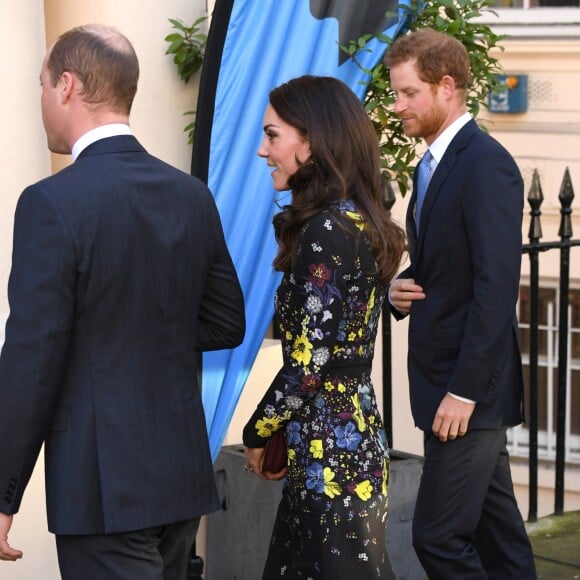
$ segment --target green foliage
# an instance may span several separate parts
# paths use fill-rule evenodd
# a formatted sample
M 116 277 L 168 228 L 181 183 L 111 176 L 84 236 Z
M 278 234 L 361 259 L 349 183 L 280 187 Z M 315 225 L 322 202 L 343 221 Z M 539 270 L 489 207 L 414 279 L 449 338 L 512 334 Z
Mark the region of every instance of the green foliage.
M 192 77 L 202 66 L 207 39 L 207 35 L 200 31 L 200 26 L 208 17 L 200 17 L 194 21 L 193 25 L 187 26 L 181 19 L 169 19 L 175 32 L 166 36 L 164 40 L 170 44 L 165 53 L 168 55 L 173 54 L 173 61 L 177 67 L 178 73 L 182 80 L 187 83 Z
M 179 31 L 166 36 L 164 40 L 170 44 L 165 53 L 167 55 L 174 54 L 173 61 L 177 68 L 178 73 L 181 79 L 186 83 L 198 72 L 203 63 L 205 49 L 207 42 L 207 35 L 200 32 L 200 25 L 208 19 L 204 16 L 195 20 L 191 26 L 187 26 L 181 19 L 169 19 L 173 28 Z M 182 130 L 188 135 L 188 144 L 192 144 L 195 127 L 195 120 L 193 120 Z M 192 110 L 183 114 L 195 117 L 196 112 Z
M 193 142 L 194 133 L 195 129 L 195 120 L 193 120 L 187 124 L 184 128 L 183 131 L 187 134 L 188 138 L 188 144 L 192 144 Z M 195 117 L 196 113 L 196 111 L 192 110 L 184 112 L 183 115 L 185 116 L 190 115 L 194 117 Z
M 500 88 L 500 83 L 496 75 L 502 72 L 499 60 L 489 53 L 492 48 L 504 49 L 497 44 L 506 37 L 494 34 L 488 26 L 473 20 L 485 13 L 495 13 L 490 7 L 494 5 L 494 0 L 439 0 L 423 2 L 419 0 L 411 0 L 410 6 L 406 8 L 411 25 L 407 28 L 411 31 L 429 27 L 448 34 L 460 40 L 466 48 L 469 55 L 473 81 L 467 94 L 467 108 L 476 118 L 482 106 L 487 108 L 488 94 Z M 382 167 L 388 179 L 396 181 L 403 197 L 410 188 L 416 155 L 415 149 L 419 141 L 404 134 L 402 124 L 394 111 L 395 96 L 391 88 L 388 70 L 381 63 L 371 70 L 365 70 L 371 75 L 365 100 L 365 106 L 370 116 L 380 143 Z M 373 36 L 367 35 L 351 42 L 344 49 L 356 62 L 357 56 L 361 51 L 367 50 L 366 45 Z M 391 44 L 394 40 L 382 35 L 376 35 L 379 40 Z

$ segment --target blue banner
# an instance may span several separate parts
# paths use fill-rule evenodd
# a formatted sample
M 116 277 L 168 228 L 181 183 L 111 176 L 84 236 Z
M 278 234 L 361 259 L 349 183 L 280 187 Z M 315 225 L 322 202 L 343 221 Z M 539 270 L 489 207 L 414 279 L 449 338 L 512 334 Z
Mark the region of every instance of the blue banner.
M 199 94 L 192 164 L 192 173 L 206 180 L 215 197 L 222 219 L 227 241 L 243 288 L 246 302 L 247 332 L 244 343 L 235 350 L 206 353 L 203 358 L 202 390 L 213 458 L 217 457 L 238 400 L 273 315 L 273 296 L 280 277 L 271 266 L 276 250 L 271 220 L 278 209 L 276 201 L 282 204 L 289 202 L 289 196 L 275 192 L 269 170 L 256 153 L 262 138 L 262 122 L 270 91 L 285 81 L 304 74 L 333 76 L 345 81 L 360 98 L 364 97 L 368 77 L 360 67 L 372 69 L 384 55 L 386 45 L 373 38 L 359 56 L 357 65 L 339 47 L 366 34 L 382 33 L 394 39 L 404 25 L 406 11 L 394 0 L 217 0 L 212 18 Z

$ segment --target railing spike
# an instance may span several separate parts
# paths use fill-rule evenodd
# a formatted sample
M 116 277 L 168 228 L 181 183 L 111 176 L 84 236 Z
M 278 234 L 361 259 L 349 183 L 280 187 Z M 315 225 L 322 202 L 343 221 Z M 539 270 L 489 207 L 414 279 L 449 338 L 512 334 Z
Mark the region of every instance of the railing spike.
M 531 216 L 530 226 L 528 236 L 531 242 L 540 240 L 542 236 L 541 217 L 541 205 L 544 199 L 541 185 L 537 169 L 534 169 L 531 186 L 528 195 L 528 202 L 531 208 L 530 214 Z
M 558 234 L 562 239 L 568 239 L 572 237 L 573 231 L 571 217 L 572 212 L 571 205 L 574 198 L 574 193 L 570 175 L 569 168 L 566 167 L 559 194 L 559 198 L 561 205 L 561 217 L 560 226 Z

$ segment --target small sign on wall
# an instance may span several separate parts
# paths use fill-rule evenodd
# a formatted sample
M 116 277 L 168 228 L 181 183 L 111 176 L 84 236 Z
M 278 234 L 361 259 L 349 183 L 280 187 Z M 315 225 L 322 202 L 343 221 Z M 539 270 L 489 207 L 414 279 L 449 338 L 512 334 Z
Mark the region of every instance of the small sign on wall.
M 528 75 L 520 74 L 507 75 L 497 75 L 502 86 L 496 92 L 492 93 L 488 96 L 488 103 L 489 111 L 493 113 L 523 113 L 527 111 L 528 101 Z

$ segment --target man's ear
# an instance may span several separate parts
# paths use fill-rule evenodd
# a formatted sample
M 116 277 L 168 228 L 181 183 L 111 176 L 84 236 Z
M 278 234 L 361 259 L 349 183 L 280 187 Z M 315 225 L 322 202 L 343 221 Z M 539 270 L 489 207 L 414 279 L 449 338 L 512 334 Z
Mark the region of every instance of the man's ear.
M 447 98 L 451 98 L 455 95 L 456 91 L 456 87 L 455 80 L 449 75 L 444 75 L 439 83 L 443 91 L 444 96 Z
M 61 97 L 61 102 L 67 102 L 70 98 L 75 88 L 78 83 L 78 79 L 74 75 L 67 71 L 62 73 L 62 74 L 59 80 L 59 89 Z

